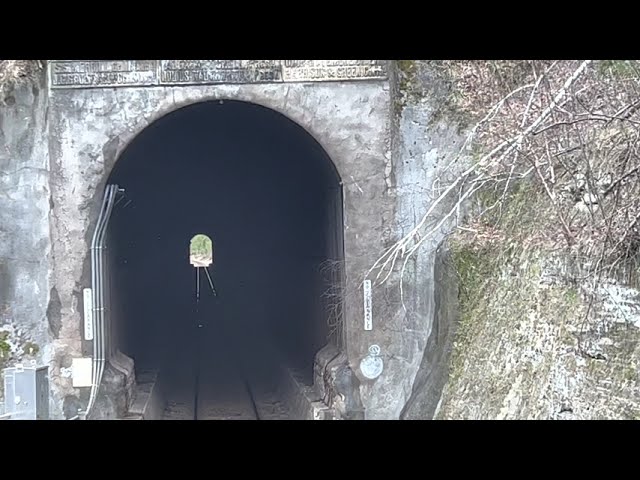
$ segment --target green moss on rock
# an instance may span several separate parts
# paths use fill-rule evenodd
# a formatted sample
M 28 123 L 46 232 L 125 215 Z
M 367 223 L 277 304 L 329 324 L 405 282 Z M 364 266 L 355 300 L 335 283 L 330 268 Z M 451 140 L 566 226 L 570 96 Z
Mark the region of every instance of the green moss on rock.
M 394 110 L 396 115 L 400 115 L 403 108 L 407 105 L 408 101 L 413 95 L 416 88 L 415 84 L 416 70 L 416 61 L 412 60 L 397 60 L 396 62 L 397 80 L 398 90 L 394 104 Z
M 36 356 L 39 352 L 40 348 L 36 343 L 32 342 L 26 342 L 23 346 L 23 350 L 25 355 Z
M 603 76 L 607 76 L 617 78 L 627 78 L 625 77 L 635 78 L 640 75 L 640 62 L 636 60 L 602 60 L 597 63 L 598 72 Z
M 5 357 L 5 358 L 9 356 L 11 351 L 11 347 L 7 341 L 8 337 L 8 333 L 6 332 L 0 332 L 0 358 Z

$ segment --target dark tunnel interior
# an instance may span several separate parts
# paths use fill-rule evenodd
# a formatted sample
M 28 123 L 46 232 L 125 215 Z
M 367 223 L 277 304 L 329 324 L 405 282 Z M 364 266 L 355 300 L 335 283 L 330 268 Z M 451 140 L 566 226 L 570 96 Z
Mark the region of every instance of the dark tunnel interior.
M 329 157 L 311 135 L 279 113 L 257 105 L 235 101 L 213 101 L 188 106 L 171 113 L 150 125 L 124 150 L 108 180 L 126 190 L 113 212 L 108 229 L 111 304 L 114 340 L 121 351 L 135 360 L 136 369 L 172 370 L 179 380 L 170 388 L 186 390 L 167 393 L 186 396 L 190 388 L 209 388 L 219 392 L 238 380 L 229 377 L 256 378 L 277 382 L 278 368 L 284 363 L 311 383 L 314 354 L 330 340 L 331 332 L 327 325 L 327 298 L 323 295 L 338 279 L 321 268 L 329 261 L 342 260 L 342 194 L 339 177 Z M 213 243 L 213 264 L 207 268 L 215 288 L 215 295 L 203 271 L 189 264 L 189 242 L 196 233 L 208 235 Z M 189 379 L 192 375 L 202 387 L 194 387 Z M 200 273 L 198 298 L 196 275 Z

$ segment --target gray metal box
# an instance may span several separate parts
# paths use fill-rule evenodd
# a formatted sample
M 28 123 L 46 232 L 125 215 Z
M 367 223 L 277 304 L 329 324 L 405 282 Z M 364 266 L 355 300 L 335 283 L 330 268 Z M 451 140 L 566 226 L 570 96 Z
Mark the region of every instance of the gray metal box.
M 5 413 L 11 415 L 11 420 L 44 420 L 49 418 L 49 387 L 48 366 L 34 367 L 23 367 L 17 366 L 4 369 Z

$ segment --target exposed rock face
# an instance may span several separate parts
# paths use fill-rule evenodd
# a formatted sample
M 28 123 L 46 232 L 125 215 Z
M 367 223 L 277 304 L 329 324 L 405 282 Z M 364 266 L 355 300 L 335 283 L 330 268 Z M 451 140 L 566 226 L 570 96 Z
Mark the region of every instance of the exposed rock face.
M 400 298 L 399 272 L 404 259 L 398 260 L 396 270 L 382 286 L 376 288 L 374 283 L 374 295 L 378 290 L 394 308 L 375 314 L 379 326 L 388 336 L 386 341 L 380 344 L 385 373 L 373 381 L 363 378 L 361 389 L 367 410 L 367 419 L 413 417 L 429 418 L 429 412 L 435 408 L 426 405 L 437 401 L 448 363 L 447 335 L 449 321 L 456 320 L 446 315 L 436 318 L 439 307 L 435 296 L 440 292 L 446 297 L 434 277 L 437 250 L 451 224 L 445 223 L 415 251 L 407 262 L 403 277 L 403 299 Z M 393 152 L 387 194 L 395 199 L 393 214 L 397 227 L 393 230 L 383 232 L 387 247 L 411 231 L 429 209 L 434 198 L 434 184 L 449 166 L 452 173 L 458 167 L 451 165 L 458 154 L 464 138 L 456 123 L 441 117 L 439 110 L 448 92 L 446 85 L 435 73 L 428 63 L 412 62 L 410 72 L 397 72 L 394 95 L 394 111 Z M 448 205 L 443 205 L 434 212 L 435 216 Z M 386 270 L 379 279 L 385 278 Z
M 57 307 L 59 301 L 51 287 L 50 278 L 51 266 L 49 165 L 48 144 L 48 103 L 46 77 L 42 70 L 33 81 L 26 79 L 8 91 L 1 89 L 5 96 L 0 101 L 0 345 L 6 345 L 6 349 L 0 348 L 0 369 L 18 362 L 28 362 L 49 363 L 53 352 L 52 344 L 59 329 L 60 316 Z M 4 387 L 0 380 L 0 390 Z
M 577 287 L 557 280 L 550 272 L 557 269 L 557 257 L 550 266 L 545 257 L 529 259 L 513 269 L 505 268 L 495 273 L 494 288 L 487 292 L 487 301 L 462 320 L 463 335 L 458 336 L 456 356 L 438 414 L 440 419 L 640 419 L 640 392 L 638 388 L 640 301 L 640 291 L 608 281 L 595 288 L 586 283 Z
M 432 333 L 429 337 L 411 395 L 402 411 L 401 418 L 409 420 L 433 418 L 438 406 L 443 388 L 448 379 L 448 366 L 456 328 L 459 318 L 457 293 L 458 289 L 456 271 L 449 252 L 444 242 L 436 252 L 434 271 L 434 282 L 435 286 L 434 299 L 434 315 Z

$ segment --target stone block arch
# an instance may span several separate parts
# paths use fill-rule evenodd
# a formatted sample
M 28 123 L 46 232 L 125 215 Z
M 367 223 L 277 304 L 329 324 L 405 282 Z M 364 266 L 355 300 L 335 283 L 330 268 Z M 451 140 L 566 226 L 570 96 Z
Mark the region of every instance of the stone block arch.
M 402 345 L 396 341 L 402 318 L 392 296 L 374 287 L 372 302 L 374 316 L 372 332 L 363 330 L 363 303 L 361 280 L 377 257 L 396 235 L 407 208 L 395 195 L 398 166 L 392 161 L 393 139 L 392 95 L 389 80 L 365 80 L 356 82 L 308 82 L 250 84 L 232 84 L 71 89 L 50 89 L 49 105 L 52 223 L 51 233 L 53 270 L 51 281 L 61 299 L 61 328 L 58 344 L 63 345 L 67 356 L 90 356 L 90 346 L 82 337 L 81 289 L 89 280 L 87 252 L 105 184 L 117 160 L 137 136 L 149 125 L 171 113 L 191 105 L 221 100 L 247 102 L 271 109 L 294 122 L 316 140 L 334 164 L 342 183 L 343 198 L 338 206 L 343 209 L 345 301 L 342 307 L 345 329 L 344 360 L 353 374 L 347 377 L 363 382 L 360 386 L 351 381 L 349 389 L 363 396 L 363 406 L 373 418 L 388 418 L 398 414 L 403 404 L 403 394 L 392 399 L 379 393 L 395 389 L 405 391 L 410 387 L 419 359 L 394 357 L 393 352 Z M 379 345 L 388 371 L 373 381 L 361 376 L 359 364 L 367 355 L 372 344 Z M 83 397 L 57 367 L 58 347 L 54 347 L 52 376 L 56 401 L 61 406 L 65 397 Z M 398 371 L 404 380 L 396 385 Z M 324 357 L 327 363 L 333 357 L 329 352 Z

